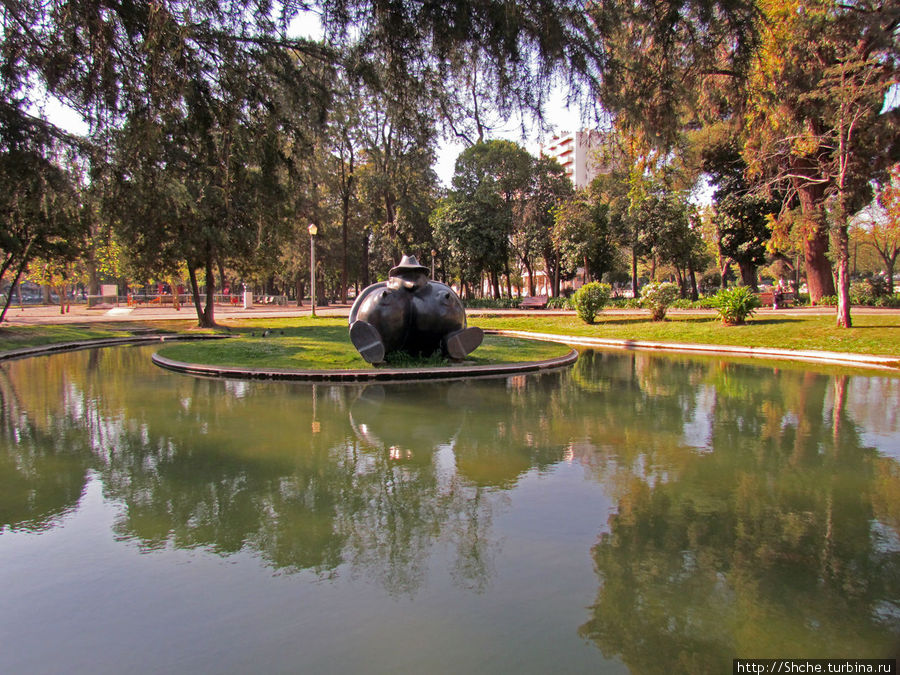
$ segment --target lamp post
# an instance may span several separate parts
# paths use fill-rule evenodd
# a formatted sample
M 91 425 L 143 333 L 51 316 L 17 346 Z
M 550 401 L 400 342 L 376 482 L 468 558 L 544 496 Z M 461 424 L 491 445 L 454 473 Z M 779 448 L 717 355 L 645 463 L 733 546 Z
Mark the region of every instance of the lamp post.
M 316 263 L 315 258 L 315 239 L 317 232 L 317 226 L 313 223 L 309 223 L 308 230 L 310 237 L 310 271 L 311 293 L 311 316 L 316 317 L 316 297 L 315 274 L 315 267 Z

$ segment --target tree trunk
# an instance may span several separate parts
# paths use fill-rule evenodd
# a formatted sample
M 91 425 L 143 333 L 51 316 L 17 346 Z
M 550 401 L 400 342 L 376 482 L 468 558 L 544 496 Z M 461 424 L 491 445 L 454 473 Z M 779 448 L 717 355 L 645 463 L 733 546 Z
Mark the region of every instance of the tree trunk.
M 28 261 L 28 253 L 33 240 L 29 242 L 29 243 L 24 252 L 23 258 L 10 285 L 8 295 L 2 311 L 0 314 L 0 324 L 4 321 L 13 296 L 13 289 L 15 289 L 26 266 Z M 20 305 L 21 303 L 21 295 L 19 292 L 20 298 Z
M 304 286 L 304 275 L 298 272 L 295 279 L 295 282 L 297 298 L 296 303 L 298 307 L 302 307 L 303 303 L 302 301 L 305 289 Z
M 347 304 L 347 292 L 349 284 L 348 245 L 348 235 L 349 207 L 350 195 L 346 191 L 342 197 L 342 258 L 340 298 L 342 303 Z
M 223 265 L 221 261 L 217 261 L 217 266 L 219 275 L 220 283 L 220 288 L 223 289 L 225 288 L 227 284 Z M 174 292 L 176 286 L 172 286 Z
M 741 275 L 742 284 L 747 287 L 751 288 L 754 292 L 758 292 L 758 287 L 757 270 L 756 266 L 749 262 L 736 261 L 737 262 Z
M 559 255 L 558 252 L 555 258 L 553 288 L 553 297 L 560 297 L 560 264 Z
M 699 299 L 699 295 L 697 283 L 696 278 L 696 274 L 692 264 L 689 264 L 689 276 L 691 287 L 691 300 L 695 302 Z
M 897 258 L 900 253 L 900 248 L 894 249 L 892 256 L 889 252 L 887 246 L 883 249 L 879 246 L 876 245 L 875 248 L 883 260 L 885 272 L 887 279 L 887 288 L 889 296 L 894 294 L 894 284 L 893 279 L 895 263 Z
M 727 289 L 728 285 L 728 276 L 730 268 L 730 264 L 726 259 L 722 264 L 720 270 L 720 289 Z
M 896 259 L 896 255 L 890 262 L 891 263 L 886 263 L 885 267 L 887 275 L 888 287 L 888 294 L 892 296 L 894 293 L 894 283 L 893 279 L 894 273 L 894 264 Z
M 537 296 L 536 290 L 533 270 L 533 266 L 528 263 L 527 259 L 523 259 L 523 265 L 525 269 L 528 276 L 528 282 L 529 296 Z
M 362 285 L 364 289 L 370 285 L 369 266 L 369 252 L 370 232 L 367 227 L 364 232 L 363 243 L 362 259 L 361 263 L 362 267 Z
M 214 262 L 211 253 L 208 253 L 205 267 L 206 279 L 206 303 L 200 325 L 200 327 L 211 328 L 216 326 L 214 318 L 214 292 L 215 288 L 214 267 Z
M 639 296 L 638 281 L 637 270 L 637 266 L 638 258 L 636 252 L 636 250 L 633 246 L 632 251 L 632 263 L 631 267 L 632 277 L 632 286 L 633 298 L 637 299 Z
M 189 260 L 187 264 L 189 275 L 189 280 L 191 287 L 193 301 L 198 319 L 198 325 L 203 326 L 203 310 L 201 304 L 199 288 L 195 269 Z
M 850 328 L 852 324 L 850 310 L 850 298 L 849 293 L 850 281 L 849 238 L 848 227 L 845 220 L 837 229 L 838 259 L 838 295 L 837 318 L 837 327 Z
M 824 202 L 824 190 L 822 185 L 797 185 L 802 214 L 807 222 L 803 238 L 804 261 L 806 265 L 807 281 L 811 301 L 814 305 L 823 297 L 836 295 L 831 264 L 827 256 L 829 240 L 827 223 L 823 206 Z
M 675 268 L 676 281 L 678 286 L 679 292 L 679 297 L 682 299 L 686 298 L 687 295 L 686 290 L 686 284 L 684 275 L 682 269 L 676 265 Z

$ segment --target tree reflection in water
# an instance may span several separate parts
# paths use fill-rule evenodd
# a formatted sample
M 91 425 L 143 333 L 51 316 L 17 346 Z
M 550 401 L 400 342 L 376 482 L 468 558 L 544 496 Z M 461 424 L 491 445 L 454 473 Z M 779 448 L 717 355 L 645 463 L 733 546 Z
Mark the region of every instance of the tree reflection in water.
M 876 432 L 900 439 L 900 379 L 861 378 L 722 362 L 586 352 L 572 370 L 494 380 L 379 386 L 337 386 L 207 380 L 173 375 L 149 365 L 147 349 L 106 349 L 7 363 L 0 369 L 0 528 L 37 531 L 55 526 L 77 507 L 90 472 L 101 480 L 105 497 L 123 506 L 114 527 L 116 536 L 149 551 L 167 548 L 201 549 L 222 555 L 251 550 L 271 569 L 332 577 L 342 569 L 370 579 L 393 595 L 414 596 L 425 585 L 435 549 L 450 550 L 450 579 L 459 587 L 482 593 L 489 590 L 500 545 L 495 519 L 512 508 L 509 497 L 526 474 L 549 474 L 562 462 L 576 462 L 616 503 L 613 515 L 564 513 L 559 518 L 594 518 L 603 534 L 592 551 L 600 588 L 579 631 L 608 657 L 619 657 L 635 672 L 722 672 L 735 656 L 882 656 L 892 648 L 900 623 L 900 473 L 896 459 L 862 443 L 863 434 Z
M 611 480 L 621 492 L 609 529 L 593 551 L 600 587 L 589 618 L 580 633 L 597 644 L 606 656 L 619 656 L 635 672 L 724 672 L 736 656 L 767 658 L 802 655 L 819 657 L 890 656 L 900 627 L 900 549 L 898 541 L 897 462 L 861 445 L 859 431 L 847 407 L 848 376 L 828 377 L 799 369 L 761 377 L 759 368 L 732 364 L 676 364 L 664 376 L 649 369 L 633 372 L 632 388 L 671 399 L 653 419 L 651 435 L 662 443 L 619 445 L 612 463 L 594 463 L 600 480 Z M 701 452 L 685 452 L 677 441 L 684 423 L 674 411 L 689 408 L 678 385 L 694 379 L 714 392 L 708 415 L 708 442 Z M 582 362 L 582 370 L 615 365 L 597 355 Z M 609 412 L 619 405 L 612 395 L 597 406 Z M 641 464 L 642 472 L 621 468 Z

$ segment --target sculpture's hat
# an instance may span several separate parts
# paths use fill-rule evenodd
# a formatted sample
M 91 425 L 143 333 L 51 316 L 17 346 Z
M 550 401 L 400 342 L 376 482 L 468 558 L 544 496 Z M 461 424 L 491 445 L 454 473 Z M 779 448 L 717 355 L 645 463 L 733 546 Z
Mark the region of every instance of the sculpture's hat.
M 404 255 L 399 265 L 395 266 L 389 272 L 389 276 L 393 277 L 399 273 L 415 271 L 425 273 L 429 273 L 429 268 L 426 267 L 419 264 L 415 256 L 408 256 Z

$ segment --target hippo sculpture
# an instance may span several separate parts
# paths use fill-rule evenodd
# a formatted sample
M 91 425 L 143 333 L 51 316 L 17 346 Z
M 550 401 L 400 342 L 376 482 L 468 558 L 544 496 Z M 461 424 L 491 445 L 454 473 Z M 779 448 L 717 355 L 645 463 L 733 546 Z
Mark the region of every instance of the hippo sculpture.
M 463 304 L 451 287 L 428 278 L 428 268 L 420 265 L 414 256 L 403 256 L 401 263 L 390 270 L 388 281 L 376 283 L 365 288 L 353 304 L 349 318 L 350 341 L 368 363 L 378 364 L 384 361 L 386 354 L 401 350 L 419 356 L 428 356 L 439 350 L 451 359 L 461 360 L 479 346 L 484 338 L 481 328 L 467 327 Z

